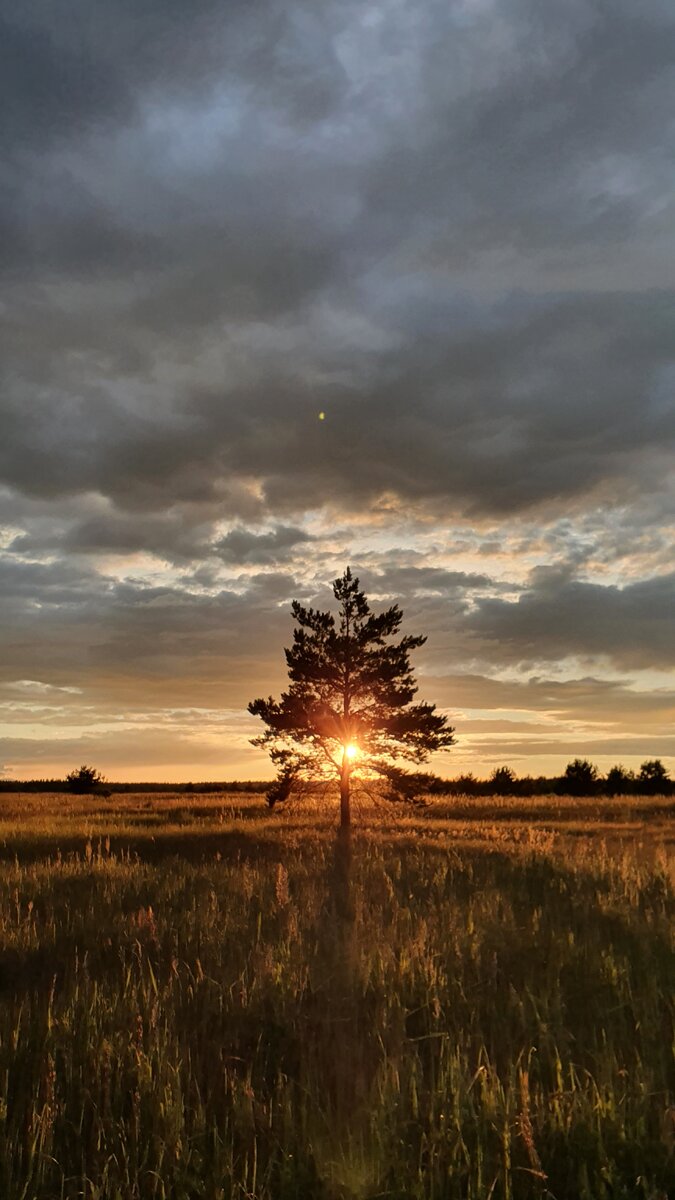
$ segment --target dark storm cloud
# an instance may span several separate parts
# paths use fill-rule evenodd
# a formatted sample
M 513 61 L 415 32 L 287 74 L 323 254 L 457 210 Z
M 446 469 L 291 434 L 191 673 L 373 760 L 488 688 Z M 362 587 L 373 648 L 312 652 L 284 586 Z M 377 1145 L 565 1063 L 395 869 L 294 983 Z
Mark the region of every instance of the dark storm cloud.
M 237 481 L 257 476 L 263 483 L 262 510 L 293 511 L 325 500 L 354 506 L 389 490 L 411 499 L 446 497 L 458 509 L 493 515 L 572 497 L 605 483 L 618 496 L 655 486 L 663 471 L 659 458 L 675 442 L 675 407 L 653 383 L 661 371 L 664 381 L 675 333 L 674 321 L 662 313 L 663 298 L 648 297 L 560 301 L 516 329 L 457 337 L 450 330 L 437 349 L 408 346 L 366 369 L 363 379 L 349 385 L 315 384 L 287 377 L 281 365 L 272 390 L 269 380 L 189 396 L 181 410 L 142 415 L 118 409 L 88 386 L 80 400 L 63 399 L 58 427 L 53 423 L 51 403 L 34 399 L 32 409 L 43 424 L 27 439 L 25 394 L 22 388 L 5 419 L 6 436 L 0 456 L 7 483 L 33 494 L 59 496 L 82 490 L 101 490 L 120 508 L 157 510 L 177 504 L 209 504 L 228 514 L 256 504 L 237 488 Z M 327 413 L 325 422 L 316 420 L 319 404 Z M 386 384 L 386 375 L 397 368 L 398 377 Z M 503 395 L 523 393 L 508 404 Z
M 129 0 L 90 3 L 86 0 L 29 0 L 20 6 L 5 5 L 2 15 L 3 82 L 7 132 L 22 149 L 30 142 L 60 141 L 79 136 L 98 123 L 129 121 L 147 97 L 201 99 L 224 74 L 255 84 L 262 108 L 266 101 L 283 106 L 302 124 L 321 116 L 335 100 L 340 67 L 329 47 L 331 19 L 303 11 L 303 6 L 266 0 L 257 15 L 244 0 L 233 0 L 224 7 L 218 0 L 193 0 L 188 13 L 178 0 L 150 0 L 140 7 Z
M 675 12 L 667 0 L 577 0 L 544 6 L 536 0 L 324 4 L 102 0 L 0 2 L 0 90 L 4 141 L 0 172 L 0 484 L 5 678 L 90 689 L 128 704 L 165 703 L 167 678 L 187 703 L 241 701 L 281 677 L 291 595 L 329 601 L 323 567 L 338 554 L 361 560 L 366 588 L 399 599 L 412 629 L 431 634 L 420 661 L 436 673 L 440 663 L 513 663 L 602 656 L 630 669 L 673 664 L 673 577 L 651 578 L 668 567 L 674 506 L 667 484 L 675 441 L 675 302 L 671 143 Z M 444 531 L 461 518 L 474 524 L 472 566 L 443 552 Z M 592 578 L 598 564 L 629 559 L 633 573 L 623 589 Z M 435 532 L 433 565 L 415 555 L 416 519 Z M 537 555 L 563 561 L 563 569 L 522 582 Z M 475 570 L 482 529 L 490 528 L 485 567 Z M 333 540 L 314 529 L 321 514 L 336 525 Z M 499 553 L 503 567 L 495 581 L 488 556 Z
M 321 22 L 297 7 L 269 3 L 256 18 L 247 4 L 206 2 L 192 5 L 152 4 L 139 8 L 121 3 L 27 4 L 7 11 L 3 21 L 3 94 L 8 158 L 4 182 L 6 222 L 12 235 L 7 264 L 17 276 L 87 278 L 98 272 L 120 278 L 127 271 L 179 268 L 184 278 L 164 279 L 164 302 L 144 304 L 142 281 L 136 303 L 151 326 L 172 302 L 200 322 L 217 315 L 224 291 L 241 307 L 249 293 L 268 311 L 281 286 L 296 300 L 303 291 L 302 272 L 312 273 L 312 259 L 330 259 L 329 241 L 313 246 L 307 211 L 295 220 L 289 204 L 293 166 L 281 145 L 275 149 L 265 130 L 266 113 L 304 124 L 321 116 L 336 98 L 341 72 L 334 54 L 319 51 L 329 44 Z M 226 126 L 211 136 L 211 108 L 220 102 Z M 227 286 L 217 290 L 207 268 L 227 273 Z
M 70 14 L 64 13 L 64 6 L 28 3 L 20 6 L 5 6 L 0 16 L 0 102 L 4 116 L 3 134 L 10 148 L 24 151 L 27 145 L 34 142 L 43 146 L 53 138 L 80 134 L 100 120 L 124 116 L 125 91 L 112 64 L 106 67 L 103 55 L 87 53 L 82 35 L 86 27 L 76 6 L 71 6 Z
M 667 378 L 674 333 L 672 295 L 649 286 L 664 254 L 669 208 L 662 130 L 672 108 L 668 64 L 675 39 L 675 21 L 666 7 L 577 3 L 553 9 L 516 1 L 505 6 L 405 6 L 370 26 L 353 5 L 325 6 L 314 16 L 299 6 L 177 6 L 22 6 L 6 16 L 18 66 L 11 77 L 13 148 L 7 174 L 7 216 L 14 233 L 7 305 L 4 478 L 19 490 L 47 496 L 99 489 L 121 508 L 159 510 L 171 504 L 211 503 L 241 513 L 235 480 L 250 475 L 262 481 L 262 509 L 288 512 L 321 502 L 362 503 L 386 490 L 414 498 L 447 497 L 455 508 L 491 514 L 575 496 L 605 483 L 635 487 L 662 474 L 656 453 L 673 443 L 675 418 Z M 617 252 L 629 233 L 646 271 L 616 279 Z M 50 281 L 48 291 L 27 290 L 28 281 Z M 510 247 L 505 267 L 488 258 Z M 163 361 L 164 383 L 150 385 Z M 583 274 L 592 260 L 595 288 Z
M 455 31 L 456 64 L 442 37 L 425 47 L 425 77 L 406 143 L 391 144 L 391 154 L 377 161 L 372 173 L 373 200 L 387 204 L 392 193 L 400 215 L 413 210 L 415 197 L 422 194 L 427 213 L 436 218 L 440 245 L 451 251 L 458 266 L 469 251 L 493 245 L 500 235 L 508 235 L 508 247 L 565 249 L 577 254 L 588 244 L 611 242 L 632 232 L 643 214 L 645 191 L 650 185 L 667 195 L 667 150 L 662 134 L 671 117 L 672 93 L 671 63 L 675 45 L 673 13 L 665 3 L 646 3 L 638 13 L 630 3 L 582 2 L 543 6 L 517 2 L 483 7 L 482 17 Z M 461 220 L 462 232 L 448 230 L 448 209 Z M 458 7 L 447 6 L 449 23 Z M 639 159 L 644 173 L 634 170 Z

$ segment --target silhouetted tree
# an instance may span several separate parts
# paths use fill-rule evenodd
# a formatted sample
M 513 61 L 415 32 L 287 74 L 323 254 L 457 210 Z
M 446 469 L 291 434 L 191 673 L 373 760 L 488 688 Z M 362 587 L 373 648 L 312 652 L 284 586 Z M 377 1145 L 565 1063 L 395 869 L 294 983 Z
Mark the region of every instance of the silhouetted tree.
M 247 708 L 268 727 L 252 744 L 267 748 L 279 774 L 267 796 L 270 806 L 287 798 L 299 782 L 335 778 L 339 783 L 342 828 L 350 824 L 350 790 L 353 771 L 366 778 L 380 777 L 388 781 L 391 796 L 406 798 L 406 775 L 399 762 L 422 764 L 432 752 L 451 747 L 455 738 L 446 718 L 430 703 L 411 703 L 417 690 L 410 664 L 409 653 L 424 644 L 426 637 L 405 636 L 394 641 L 403 619 L 397 604 L 377 615 L 373 613 L 349 568 L 332 586 L 338 609 L 337 621 L 331 612 L 306 608 L 294 600 L 291 611 L 296 623 L 292 647 L 285 652 L 291 686 L 279 700 L 256 698 Z
M 567 765 L 563 779 L 563 784 L 571 795 L 592 795 L 596 790 L 596 785 L 598 777 L 598 772 L 596 766 L 586 759 L 577 758 Z
M 102 785 L 106 782 L 104 776 L 95 769 L 83 764 L 80 768 L 72 771 L 67 775 L 66 780 L 69 790 L 75 794 L 93 794 L 100 791 Z
M 516 777 L 514 772 L 509 766 L 502 766 L 495 769 L 492 773 L 489 782 L 492 791 L 498 795 L 508 795 L 513 793 L 515 789 Z
M 607 792 L 611 795 L 622 795 L 629 794 L 633 789 L 635 785 L 635 777 L 634 772 L 626 769 L 620 763 L 611 768 L 606 777 L 606 786 Z
M 482 784 L 473 773 L 469 772 L 458 776 L 454 782 L 452 790 L 454 794 L 461 795 L 477 796 L 481 794 L 482 788 Z
M 671 785 L 667 770 L 660 759 L 647 760 L 641 764 L 638 779 L 639 786 L 644 791 L 651 793 L 669 792 Z
M 421 797 L 433 792 L 438 792 L 438 777 L 431 773 L 418 771 L 413 772 L 402 769 L 396 766 L 382 767 L 382 774 L 387 780 L 390 786 L 384 793 L 385 798 L 395 803 L 404 802 L 415 804 L 423 804 Z

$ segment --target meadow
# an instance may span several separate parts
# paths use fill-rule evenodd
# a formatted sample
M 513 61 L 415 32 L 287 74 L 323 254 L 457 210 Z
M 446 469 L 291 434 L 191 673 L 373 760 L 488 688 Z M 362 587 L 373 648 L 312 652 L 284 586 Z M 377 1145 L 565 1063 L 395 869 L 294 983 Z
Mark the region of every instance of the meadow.
M 194 1200 L 544 1200 L 662 1200 L 675 1198 L 675 802 L 672 797 L 571 799 L 566 797 L 443 799 L 418 812 L 364 806 L 356 812 L 351 840 L 335 837 L 336 811 L 316 802 L 271 815 L 260 795 L 179 795 L 169 793 L 106 798 L 11 794 L 0 796 L 0 1197 L 4 1200 Z

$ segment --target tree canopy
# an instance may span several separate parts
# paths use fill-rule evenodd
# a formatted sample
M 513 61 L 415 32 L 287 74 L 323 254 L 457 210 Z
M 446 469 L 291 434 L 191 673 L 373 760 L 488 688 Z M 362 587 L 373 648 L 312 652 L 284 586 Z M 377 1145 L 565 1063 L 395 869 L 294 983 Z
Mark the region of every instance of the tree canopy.
M 410 663 L 410 652 L 426 643 L 425 636 L 397 636 L 404 616 L 396 604 L 375 615 L 349 568 L 332 584 L 338 607 L 337 619 L 330 611 L 322 611 L 293 602 L 292 615 L 296 623 L 292 646 L 285 651 L 290 684 L 279 700 L 258 698 L 248 705 L 249 712 L 261 718 L 267 729 L 252 743 L 267 748 L 279 773 L 267 797 L 271 805 L 288 797 L 300 780 L 337 779 L 340 788 L 342 826 L 350 823 L 350 795 L 352 775 L 364 779 L 386 779 L 390 798 L 407 798 L 418 775 L 401 764 L 422 764 L 432 752 L 449 748 L 454 743 L 453 730 L 434 704 L 413 703 L 417 690 Z

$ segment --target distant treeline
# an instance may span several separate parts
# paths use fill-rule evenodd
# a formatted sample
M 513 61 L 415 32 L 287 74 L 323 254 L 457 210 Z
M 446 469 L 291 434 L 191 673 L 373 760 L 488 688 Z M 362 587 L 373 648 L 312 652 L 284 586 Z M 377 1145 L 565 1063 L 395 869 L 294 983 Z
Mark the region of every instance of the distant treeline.
M 465 774 L 451 780 L 430 776 L 426 790 L 434 794 L 447 794 L 477 796 L 498 795 L 530 796 L 543 794 L 587 796 L 602 795 L 624 795 L 675 794 L 675 786 L 661 760 L 645 760 L 637 773 L 617 764 L 603 776 L 590 760 L 577 758 L 568 764 L 563 774 L 555 777 L 529 776 L 518 778 L 513 770 L 507 766 L 498 767 L 487 780 L 478 779 L 472 774 Z
M 526 776 L 519 778 L 509 766 L 502 766 L 495 769 L 488 779 L 480 779 L 472 774 L 464 774 L 452 779 L 422 772 L 410 776 L 410 795 L 420 794 L 480 796 L 499 795 L 528 796 L 547 794 L 587 796 L 600 795 L 616 795 L 675 794 L 675 781 L 671 780 L 660 759 L 646 760 L 636 773 L 618 764 L 603 776 L 590 760 L 577 758 L 568 764 L 561 776 Z M 225 781 L 173 783 L 142 782 L 124 783 L 109 783 L 101 778 L 106 794 L 135 793 L 155 793 L 202 794 L 244 792 L 267 793 L 272 785 L 271 781 Z M 72 775 L 69 780 L 40 780 L 22 781 L 0 780 L 0 792 L 54 792 L 84 790 L 74 787 Z M 100 792 L 101 788 L 97 786 L 91 790 Z

